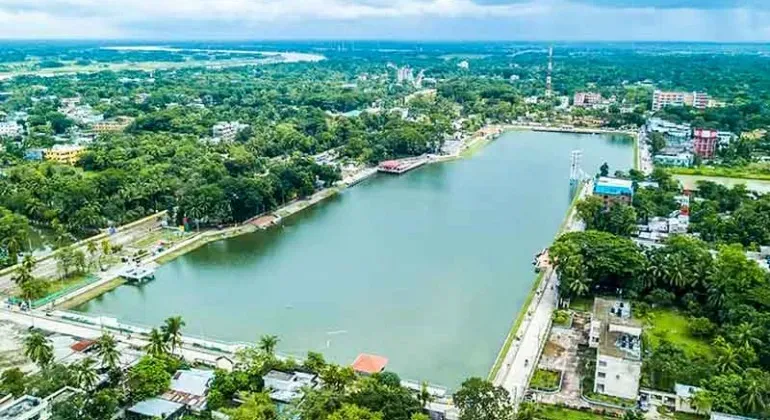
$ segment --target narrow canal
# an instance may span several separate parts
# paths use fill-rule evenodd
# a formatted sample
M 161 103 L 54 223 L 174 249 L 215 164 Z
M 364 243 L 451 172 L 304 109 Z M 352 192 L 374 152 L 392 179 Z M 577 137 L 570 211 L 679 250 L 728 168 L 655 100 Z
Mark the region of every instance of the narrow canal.
M 632 166 L 632 140 L 620 137 L 555 133 L 509 132 L 468 159 L 425 167 L 401 176 L 378 176 L 286 221 L 281 227 L 208 245 L 160 267 L 156 280 L 143 286 L 123 286 L 81 306 L 75 310 L 115 316 L 124 321 L 153 326 L 172 314 L 184 316 L 189 334 L 235 341 L 256 341 L 261 334 L 280 335 L 279 352 L 301 355 L 310 350 L 323 352 L 328 359 L 349 364 L 360 351 L 383 355 L 391 359 L 388 368 L 406 378 L 456 386 L 468 375 L 486 375 L 534 279 L 531 262 L 533 255 L 551 242 L 569 204 L 569 165 L 571 149 L 583 149 L 583 168 L 592 175 L 605 160 L 613 171 Z

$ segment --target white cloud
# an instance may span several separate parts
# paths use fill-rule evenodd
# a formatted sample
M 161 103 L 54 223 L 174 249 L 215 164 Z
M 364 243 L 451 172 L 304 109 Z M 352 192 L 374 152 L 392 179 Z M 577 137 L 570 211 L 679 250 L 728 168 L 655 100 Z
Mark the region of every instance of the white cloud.
M 646 3 L 635 0 L 631 2 L 634 7 L 612 7 L 593 5 L 590 0 L 506 0 L 0 0 L 0 38 L 200 38 L 321 37 L 326 38 L 367 37 L 413 39 L 554 39 L 577 40 L 587 39 L 656 40 L 767 40 L 770 36 L 767 24 L 770 18 L 767 11 L 742 8 L 714 9 L 637 7 Z

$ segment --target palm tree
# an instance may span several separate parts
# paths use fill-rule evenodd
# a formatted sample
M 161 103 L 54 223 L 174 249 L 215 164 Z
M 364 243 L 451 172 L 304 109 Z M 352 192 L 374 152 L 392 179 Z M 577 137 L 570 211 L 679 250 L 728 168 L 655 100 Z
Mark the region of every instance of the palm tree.
M 726 297 L 726 293 L 722 287 L 718 286 L 714 286 L 709 289 L 707 301 L 713 308 L 718 309 L 722 308 L 725 302 Z
M 761 412 L 766 408 L 766 404 L 764 400 L 764 389 L 763 384 L 759 382 L 756 378 L 749 380 L 740 399 L 744 409 L 749 413 L 757 413 Z
M 161 327 L 165 340 L 170 345 L 172 354 L 174 354 L 176 348 L 182 344 L 182 338 L 181 329 L 186 325 L 181 316 L 176 316 L 174 317 L 170 317 L 165 320 L 165 324 Z
M 104 333 L 96 342 L 96 352 L 101 360 L 102 364 L 110 369 L 114 369 L 118 366 L 120 354 L 117 349 L 117 343 L 114 337 L 108 333 Z
M 434 397 L 429 391 L 427 382 L 423 381 L 421 385 L 420 391 L 418 395 L 418 399 L 420 403 L 422 408 L 425 409 L 429 403 L 431 403 L 434 399 Z
M 96 371 L 96 362 L 93 358 L 89 357 L 77 363 L 73 364 L 71 368 L 73 373 L 74 378 L 78 386 L 79 387 L 85 390 L 89 390 L 93 388 L 98 379 L 98 374 Z
M 273 355 L 277 346 L 278 342 L 280 341 L 278 337 L 274 335 L 264 335 L 260 338 L 258 348 L 267 354 Z
M 43 368 L 49 364 L 53 359 L 53 348 L 49 340 L 39 332 L 36 331 L 24 338 L 24 352 L 25 356 L 35 363 L 41 368 Z
M 685 287 L 688 281 L 685 275 L 685 266 L 684 262 L 682 258 L 678 256 L 674 256 L 669 259 L 668 264 L 666 268 L 666 273 L 668 281 L 670 285 L 677 288 L 681 288 Z
M 743 322 L 737 326 L 733 334 L 733 340 L 740 345 L 745 347 L 750 348 L 761 345 L 762 341 L 757 337 L 758 333 L 759 333 L 756 326 L 748 322 Z
M 167 341 L 164 336 L 157 328 L 153 328 L 150 332 L 147 345 L 145 348 L 148 354 L 155 356 L 161 356 L 167 354 L 168 350 L 168 345 Z
M 36 262 L 32 256 L 26 255 L 20 265 L 17 269 L 14 277 L 13 278 L 14 283 L 19 287 L 20 287 L 25 283 L 32 281 L 34 278 L 32 273 L 34 269 Z
M 516 420 L 535 420 L 539 418 L 540 412 L 540 406 L 535 403 L 531 402 L 522 402 L 516 414 Z
M 716 361 L 717 370 L 721 373 L 725 373 L 738 372 L 740 369 L 740 365 L 738 362 L 738 357 L 737 353 L 731 345 L 727 343 L 718 346 L 718 352 L 719 354 Z
M 90 241 L 87 245 L 87 250 L 90 257 L 89 261 L 89 265 L 94 267 L 97 261 L 96 258 L 98 250 L 96 243 L 94 241 Z
M 105 256 L 111 254 L 112 248 L 110 243 L 108 239 L 105 239 L 100 242 L 101 247 L 101 254 Z
M 695 409 L 697 413 L 704 415 L 710 413 L 713 402 L 712 396 L 709 391 L 705 390 L 699 390 L 690 398 L 690 402 L 691 406 Z

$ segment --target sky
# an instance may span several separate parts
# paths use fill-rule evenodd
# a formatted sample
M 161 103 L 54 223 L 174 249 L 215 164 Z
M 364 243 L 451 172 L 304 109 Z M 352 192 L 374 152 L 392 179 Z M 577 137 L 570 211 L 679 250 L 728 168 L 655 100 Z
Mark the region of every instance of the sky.
M 486 40 L 593 41 L 710 41 L 719 42 L 770 41 L 770 0 L 0 0 L 0 39 L 132 39 L 195 40 L 236 39 L 370 39 L 393 40 Z

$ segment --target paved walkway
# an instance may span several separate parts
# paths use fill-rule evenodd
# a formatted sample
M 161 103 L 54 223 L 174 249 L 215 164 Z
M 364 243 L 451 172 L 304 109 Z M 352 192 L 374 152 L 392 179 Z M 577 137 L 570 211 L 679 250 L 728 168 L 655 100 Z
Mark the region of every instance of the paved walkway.
M 550 345 L 559 351 L 555 354 L 548 355 L 545 351 L 539 364 L 543 368 L 561 371 L 562 376 L 561 390 L 557 393 L 553 394 L 537 393 L 536 401 L 551 404 L 563 404 L 573 408 L 586 408 L 590 405 L 581 399 L 578 349 L 578 345 L 587 343 L 588 328 L 589 324 L 580 315 L 575 314 L 573 318 L 573 327 L 568 329 L 561 328 L 552 330 L 549 340 Z
M 529 307 L 525 319 L 520 326 L 513 343 L 504 357 L 502 366 L 493 381 L 495 385 L 503 386 L 511 394 L 514 404 L 518 404 L 523 398 L 536 365 L 541 348 L 548 336 L 553 311 L 557 308 L 558 298 L 558 277 L 552 269 L 548 268 L 543 281 Z M 585 229 L 583 224 L 576 216 L 574 208 L 567 218 L 564 231 L 575 231 Z M 584 198 L 592 189 L 593 184 L 589 181 L 580 192 L 578 199 Z

